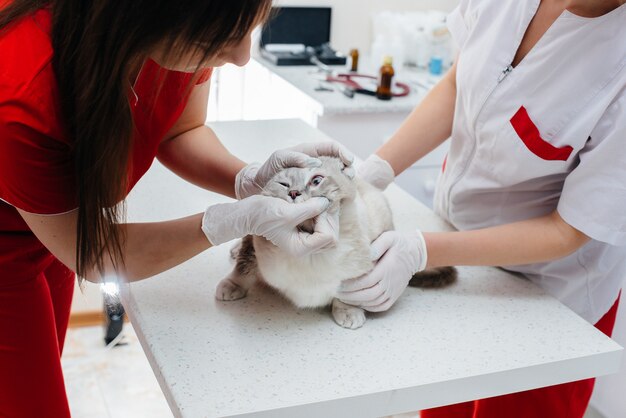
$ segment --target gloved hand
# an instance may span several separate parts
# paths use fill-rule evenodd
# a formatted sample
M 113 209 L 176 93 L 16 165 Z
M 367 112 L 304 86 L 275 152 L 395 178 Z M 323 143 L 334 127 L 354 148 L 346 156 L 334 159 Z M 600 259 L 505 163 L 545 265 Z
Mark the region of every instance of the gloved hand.
M 248 235 L 254 235 L 263 236 L 282 249 L 295 256 L 301 256 L 322 250 L 335 245 L 338 240 L 338 217 L 325 213 L 330 203 L 326 198 L 313 198 L 303 203 L 293 204 L 277 198 L 258 195 L 231 203 L 217 204 L 209 207 L 205 212 L 202 222 L 202 230 L 213 245 L 219 245 L 225 242 Z M 313 234 L 298 231 L 297 226 L 306 220 L 315 218 L 319 215 Z
M 235 182 L 235 192 L 237 199 L 241 200 L 252 195 L 259 194 L 271 178 L 278 172 L 286 168 L 293 167 L 317 167 L 322 163 L 316 158 L 322 156 L 327 156 L 340 158 L 346 167 L 350 167 L 354 160 L 354 156 L 342 146 L 335 142 L 318 142 L 314 143 L 306 143 L 290 148 L 274 152 L 264 164 L 252 163 L 245 167 L 237 174 Z
M 425 242 L 422 233 L 418 231 L 403 233 L 395 231 L 389 231 L 384 233 L 371 244 L 372 258 L 377 263 L 371 272 L 358 278 L 346 280 L 342 283 L 338 297 L 342 301 L 348 304 L 360 307 L 371 312 L 380 312 L 388 310 L 400 296 L 414 274 L 425 269 L 427 260 L 427 254 Z
M 363 162 L 357 165 L 357 176 L 381 190 L 385 190 L 394 180 L 395 174 L 390 164 L 376 154 L 372 154 Z

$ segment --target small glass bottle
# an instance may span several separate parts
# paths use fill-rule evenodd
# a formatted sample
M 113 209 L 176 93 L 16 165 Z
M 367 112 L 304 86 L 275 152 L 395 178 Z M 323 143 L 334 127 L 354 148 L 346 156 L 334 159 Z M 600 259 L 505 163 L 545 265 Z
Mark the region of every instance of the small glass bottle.
M 353 49 L 350 51 L 351 63 L 351 67 L 350 71 L 353 72 L 357 72 L 358 70 L 359 57 L 359 53 L 358 49 Z
M 391 100 L 392 96 L 392 80 L 395 73 L 392 64 L 392 57 L 386 56 L 383 61 L 383 65 L 380 70 L 379 83 L 376 93 L 377 98 L 381 100 Z

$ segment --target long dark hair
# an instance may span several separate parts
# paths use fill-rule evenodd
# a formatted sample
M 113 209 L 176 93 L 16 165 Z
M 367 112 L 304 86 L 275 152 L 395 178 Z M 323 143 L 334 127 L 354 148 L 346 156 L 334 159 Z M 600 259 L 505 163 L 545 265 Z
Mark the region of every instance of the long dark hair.
M 224 48 L 243 40 L 252 27 L 268 17 L 271 7 L 271 0 L 15 0 L 0 12 L 0 30 L 6 29 L 20 18 L 44 7 L 50 7 L 53 16 L 52 25 L 53 66 L 58 84 L 63 120 L 68 134 L 72 137 L 78 205 L 76 268 L 79 277 L 83 277 L 95 265 L 102 274 L 104 265 L 102 255 L 107 251 L 116 270 L 123 264 L 123 232 L 115 226 L 123 220 L 124 204 L 118 204 L 126 194 L 129 161 L 134 126 L 128 97 L 130 73 L 141 64 L 150 50 L 158 45 L 164 48 L 169 57 L 179 57 L 191 52 L 200 53 L 204 62 Z

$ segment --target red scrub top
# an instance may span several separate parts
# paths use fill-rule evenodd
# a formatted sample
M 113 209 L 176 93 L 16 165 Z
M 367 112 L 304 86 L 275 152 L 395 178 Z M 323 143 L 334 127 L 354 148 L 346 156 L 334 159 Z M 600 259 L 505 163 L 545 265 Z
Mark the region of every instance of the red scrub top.
M 59 94 L 51 61 L 53 52 L 51 44 L 51 12 L 47 9 L 42 9 L 32 15 L 25 17 L 0 35 L 0 286 L 11 281 L 19 282 L 34 277 L 46 268 L 54 258 L 32 233 L 15 208 L 38 214 L 59 214 L 76 209 L 76 195 L 71 147 L 72 140 L 64 130 L 59 103 Z M 150 167 L 157 153 L 159 144 L 184 110 L 188 97 L 188 86 L 195 74 L 165 70 L 149 59 L 143 66 L 134 87 L 137 99 L 131 91 L 129 99 L 135 125 L 129 177 L 129 191 Z M 197 84 L 207 81 L 212 73 L 208 68 L 198 77 Z

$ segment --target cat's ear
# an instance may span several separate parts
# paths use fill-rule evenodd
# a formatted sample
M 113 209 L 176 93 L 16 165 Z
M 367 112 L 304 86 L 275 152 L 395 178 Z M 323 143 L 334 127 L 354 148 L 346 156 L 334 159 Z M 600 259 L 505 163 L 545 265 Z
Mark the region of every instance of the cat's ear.
M 350 167 L 345 167 L 342 169 L 342 173 L 347 176 L 351 180 L 355 178 L 356 174 L 356 169 L 355 171 L 354 166 L 348 166 Z

